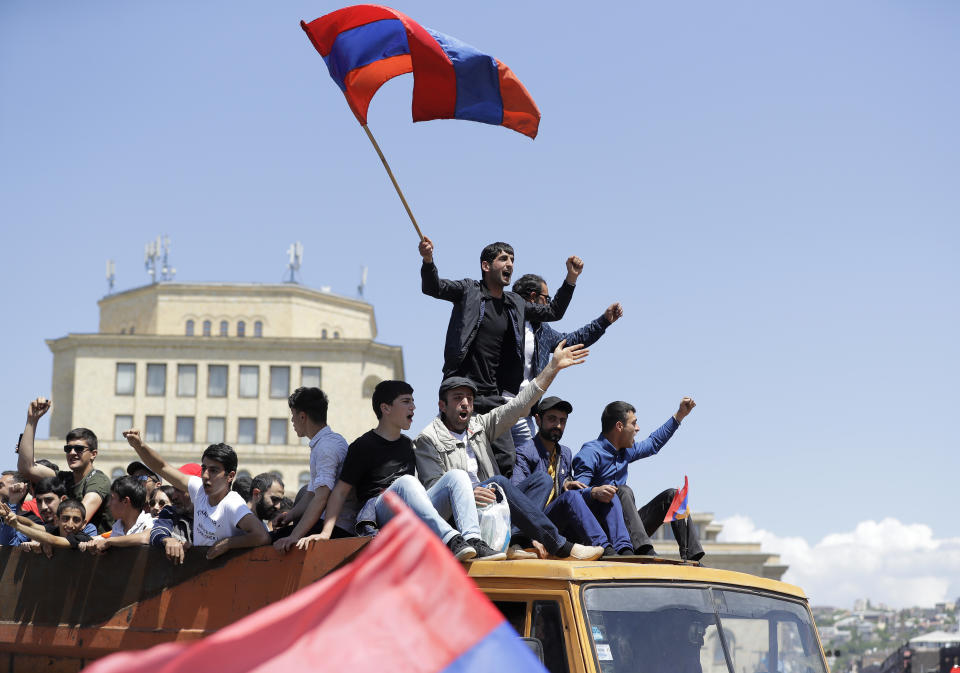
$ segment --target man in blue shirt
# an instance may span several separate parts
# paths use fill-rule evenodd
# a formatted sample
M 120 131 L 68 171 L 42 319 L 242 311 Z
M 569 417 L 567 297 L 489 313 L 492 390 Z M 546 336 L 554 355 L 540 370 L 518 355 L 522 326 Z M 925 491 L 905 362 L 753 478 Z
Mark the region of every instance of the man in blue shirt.
M 629 463 L 655 455 L 672 436 L 682 421 L 695 407 L 695 401 L 684 396 L 676 413 L 644 441 L 635 441 L 638 430 L 635 408 L 626 402 L 612 402 L 604 408 L 601 418 L 601 434 L 597 439 L 585 444 L 572 461 L 573 479 L 589 485 L 591 497 L 607 503 L 615 497 L 619 497 L 634 549 L 639 555 L 655 555 L 650 536 L 661 526 L 677 489 L 664 490 L 644 506 L 637 508 L 632 490 L 626 485 Z M 685 518 L 671 523 L 679 548 L 681 559 L 698 561 L 705 555 L 695 533 Z

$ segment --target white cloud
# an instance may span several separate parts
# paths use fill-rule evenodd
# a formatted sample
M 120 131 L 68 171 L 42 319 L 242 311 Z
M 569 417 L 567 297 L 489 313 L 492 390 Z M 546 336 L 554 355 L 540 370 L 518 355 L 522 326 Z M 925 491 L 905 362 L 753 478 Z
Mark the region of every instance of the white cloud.
M 759 542 L 764 551 L 778 553 L 789 568 L 783 579 L 804 589 L 813 604 L 850 607 L 855 599 L 866 598 L 895 607 L 930 606 L 937 602 L 954 601 L 960 596 L 960 538 L 935 539 L 929 526 L 921 524 L 905 524 L 893 518 L 859 523 L 853 531 L 830 534 L 812 546 L 802 537 L 782 537 L 772 532 L 757 528 L 751 519 L 740 514 L 719 522 L 725 526 L 718 540 L 730 542 Z

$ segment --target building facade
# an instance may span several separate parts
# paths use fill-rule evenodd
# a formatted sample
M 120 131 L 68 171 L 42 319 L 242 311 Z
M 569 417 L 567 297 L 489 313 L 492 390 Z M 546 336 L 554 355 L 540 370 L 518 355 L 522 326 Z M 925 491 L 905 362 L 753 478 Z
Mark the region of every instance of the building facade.
M 254 475 L 267 470 L 280 472 L 291 496 L 309 477 L 308 447 L 293 432 L 286 398 L 297 386 L 320 386 L 330 398 L 328 424 L 351 441 L 376 423 L 371 404 L 372 390 L 379 381 L 404 378 L 402 348 L 377 343 L 375 315 L 371 304 L 294 284 L 207 284 L 157 283 L 101 298 L 99 331 L 95 334 L 73 334 L 46 341 L 54 356 L 50 439 L 38 441 L 36 455 L 65 466 L 62 448 L 64 435 L 73 427 L 90 427 L 99 437 L 99 450 L 95 465 L 111 477 L 119 476 L 136 456 L 120 433 L 131 426 L 141 429 L 146 441 L 172 463 L 198 462 L 204 447 L 223 441 L 237 449 L 240 471 Z

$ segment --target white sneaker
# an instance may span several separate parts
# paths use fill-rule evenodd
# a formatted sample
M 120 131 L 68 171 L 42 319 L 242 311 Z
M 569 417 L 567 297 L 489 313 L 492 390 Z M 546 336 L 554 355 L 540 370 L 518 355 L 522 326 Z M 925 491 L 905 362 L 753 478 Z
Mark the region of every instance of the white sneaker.
M 599 559 L 603 554 L 604 548 L 599 546 L 586 546 L 574 542 L 568 559 L 586 561 Z
M 526 551 L 519 545 L 515 544 L 510 546 L 507 551 L 507 560 L 531 559 L 535 559 L 539 556 L 535 553 Z

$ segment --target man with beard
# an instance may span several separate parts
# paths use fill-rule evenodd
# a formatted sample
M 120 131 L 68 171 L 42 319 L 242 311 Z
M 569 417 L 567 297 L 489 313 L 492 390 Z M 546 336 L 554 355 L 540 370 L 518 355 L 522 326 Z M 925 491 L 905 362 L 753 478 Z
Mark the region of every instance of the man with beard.
M 417 472 L 426 487 L 453 471 L 466 470 L 474 487 L 474 499 L 478 508 L 498 500 L 494 483 L 502 489 L 510 510 L 510 517 L 516 531 L 512 538 L 533 542 L 539 553 L 577 560 L 593 560 L 603 553 L 603 547 L 582 545 L 564 536 L 544 513 L 543 509 L 552 485 L 547 474 L 536 472 L 514 482 L 500 474 L 491 445 L 494 438 L 506 433 L 521 415 L 548 387 L 561 369 L 583 362 L 589 351 L 578 346 L 565 347 L 562 341 L 557 347 L 550 362 L 530 385 L 526 386 L 517 397 L 485 414 L 474 415 L 474 396 L 478 388 L 469 378 L 448 376 L 441 384 L 439 394 L 439 414 L 420 434 L 416 441 Z M 536 556 L 522 549 L 523 544 L 513 544 L 507 551 L 508 558 L 528 558 Z
M 533 474 L 542 473 L 549 475 L 552 485 L 545 510 L 548 517 L 567 538 L 604 548 L 604 556 L 634 554 L 619 498 L 607 502 L 591 497 L 589 487 L 571 477 L 572 451 L 560 443 L 568 416 L 573 410 L 570 403 L 554 395 L 541 400 L 534 416 L 539 431 L 533 439 L 517 447 L 517 460 L 512 479 L 516 484 Z
M 444 353 L 443 378 L 458 377 L 469 378 L 478 387 L 474 403 L 477 413 L 486 413 L 505 403 L 505 396 L 514 397 L 519 393 L 523 376 L 523 327 L 526 321 L 543 322 L 555 321 L 562 318 L 571 299 L 577 279 L 583 268 L 583 260 L 573 255 L 566 260 L 567 275 L 556 296 L 549 304 L 532 304 L 507 288 L 511 280 L 514 263 L 514 250 L 508 243 L 496 242 L 485 247 L 480 255 L 481 280 L 468 279 L 456 280 L 441 279 L 433 260 L 434 244 L 425 236 L 420 243 L 422 292 L 429 296 L 451 302 L 453 306 L 446 334 Z M 513 441 L 506 432 L 494 446 L 494 454 L 501 474 L 510 477 L 515 459 Z
M 272 520 L 277 513 L 277 507 L 284 498 L 284 483 L 273 471 L 260 474 L 253 478 L 251 486 L 251 497 L 246 503 L 250 510 L 254 512 L 259 519 L 264 522 Z

